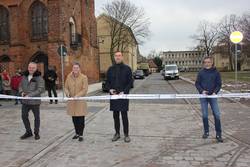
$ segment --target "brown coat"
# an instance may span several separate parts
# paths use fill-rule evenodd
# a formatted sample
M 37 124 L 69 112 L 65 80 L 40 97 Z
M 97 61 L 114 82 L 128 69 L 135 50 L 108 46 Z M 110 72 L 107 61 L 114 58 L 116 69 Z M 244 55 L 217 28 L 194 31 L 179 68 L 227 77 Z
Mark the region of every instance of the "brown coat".
M 65 84 L 65 93 L 67 97 L 81 97 L 86 96 L 88 89 L 88 77 L 80 73 L 78 77 L 76 78 L 73 76 L 72 71 L 67 77 Z M 72 100 L 67 102 L 67 111 L 68 115 L 73 116 L 86 116 L 87 114 L 87 105 L 86 101 L 82 100 Z

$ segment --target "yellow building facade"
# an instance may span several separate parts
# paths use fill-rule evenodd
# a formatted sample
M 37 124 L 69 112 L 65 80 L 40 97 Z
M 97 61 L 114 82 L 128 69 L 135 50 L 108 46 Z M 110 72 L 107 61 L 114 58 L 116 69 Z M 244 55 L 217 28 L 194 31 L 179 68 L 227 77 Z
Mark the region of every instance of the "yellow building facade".
M 99 43 L 99 47 L 100 65 L 100 72 L 101 74 L 105 74 L 108 69 L 112 64 L 110 53 L 111 41 L 111 36 L 110 31 L 111 33 L 111 28 L 108 21 L 107 22 L 108 17 L 104 15 L 100 15 L 97 19 L 97 35 Z M 130 42 L 124 51 L 122 51 L 124 58 L 124 63 L 131 67 L 132 71 L 135 71 L 137 68 L 137 57 L 139 53 L 138 44 L 130 28 L 128 26 L 125 32 L 124 32 L 127 38 L 130 38 Z M 119 49 L 115 48 L 114 51 L 118 50 Z M 114 19 L 111 20 L 115 21 Z

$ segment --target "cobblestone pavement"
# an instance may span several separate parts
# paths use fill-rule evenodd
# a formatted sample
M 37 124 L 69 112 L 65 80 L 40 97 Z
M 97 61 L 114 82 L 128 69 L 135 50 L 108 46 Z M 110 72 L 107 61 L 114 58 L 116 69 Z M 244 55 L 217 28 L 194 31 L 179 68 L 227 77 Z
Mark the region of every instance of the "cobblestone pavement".
M 227 99 L 219 99 L 222 115 L 223 134 L 225 139 L 224 143 L 216 143 L 212 116 L 211 119 L 211 135 L 207 140 L 201 139 L 202 129 L 202 124 L 200 114 L 200 107 L 197 100 L 159 101 L 131 101 L 129 116 L 130 122 L 130 127 L 131 143 L 124 143 L 123 136 L 119 141 L 112 143 L 111 139 L 114 133 L 113 128 L 112 112 L 108 111 L 107 103 L 92 102 L 88 103 L 90 112 L 84 134 L 84 142 L 80 143 L 71 139 L 73 133 L 71 120 L 65 113 L 65 104 L 53 105 L 49 105 L 43 104 L 42 109 L 41 140 L 36 141 L 32 138 L 24 141 L 19 140 L 19 136 L 23 134 L 23 126 L 20 119 L 20 111 L 19 107 L 9 107 L 1 108 L 0 117 L 0 166 L 30 166 L 35 167 L 39 166 L 44 167 L 74 167 L 78 166 L 85 167 L 109 167 L 113 166 L 120 167 L 159 167 L 178 166 L 183 167 L 187 166 L 218 167 L 230 166 L 239 167 L 246 167 L 250 166 L 250 123 L 250 108 Z M 136 86 L 132 93 L 196 93 L 194 86 L 181 80 L 164 81 L 159 74 L 154 74 L 144 80 L 136 81 Z

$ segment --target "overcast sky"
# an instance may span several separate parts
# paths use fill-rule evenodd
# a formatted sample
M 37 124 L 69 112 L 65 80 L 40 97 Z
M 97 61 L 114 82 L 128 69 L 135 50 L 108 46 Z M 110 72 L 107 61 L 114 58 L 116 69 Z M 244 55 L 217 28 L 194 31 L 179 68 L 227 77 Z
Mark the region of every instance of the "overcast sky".
M 147 15 L 150 19 L 151 23 L 150 29 L 152 33 L 151 38 L 142 46 L 140 46 L 140 51 L 145 57 L 152 50 L 160 51 L 179 50 L 188 50 L 194 46 L 193 40 L 189 37 L 196 32 L 199 22 L 203 20 L 207 20 L 213 22 L 217 22 L 223 18 L 223 16 L 231 14 L 236 14 L 240 15 L 245 12 L 250 10 L 250 0 L 131 0 L 134 4 L 145 9 Z M 96 17 L 102 12 L 102 6 L 110 0 L 95 0 L 96 8 Z

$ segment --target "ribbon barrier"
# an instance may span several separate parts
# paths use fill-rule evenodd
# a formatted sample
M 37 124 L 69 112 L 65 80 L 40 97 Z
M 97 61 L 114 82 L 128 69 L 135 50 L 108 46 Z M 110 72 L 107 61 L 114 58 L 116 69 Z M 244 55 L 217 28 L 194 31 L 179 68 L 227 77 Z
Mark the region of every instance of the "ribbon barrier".
M 0 94 L 0 99 L 13 99 L 32 100 L 43 100 L 41 101 L 50 100 L 58 100 L 62 101 L 75 100 L 97 101 L 110 100 L 124 99 L 139 100 L 158 100 L 177 99 L 190 99 L 209 98 L 250 98 L 250 93 L 230 93 L 226 94 L 209 95 L 197 94 L 132 94 L 112 95 L 95 96 L 75 97 L 27 97 L 23 97 L 7 95 Z

